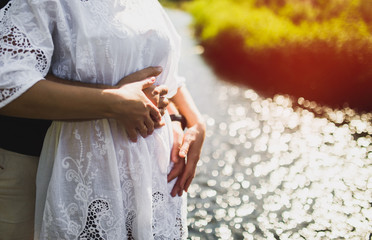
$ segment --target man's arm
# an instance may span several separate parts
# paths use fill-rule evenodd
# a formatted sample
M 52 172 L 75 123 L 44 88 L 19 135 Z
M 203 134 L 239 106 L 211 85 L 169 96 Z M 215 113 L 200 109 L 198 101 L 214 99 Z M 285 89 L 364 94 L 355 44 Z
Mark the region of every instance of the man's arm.
M 44 80 L 40 81 L 19 97 L 7 105 L 0 109 L 0 114 L 10 116 L 29 118 L 63 120 L 84 120 L 102 118 L 114 118 L 121 122 L 126 127 L 130 139 L 136 141 L 137 130 L 142 134 L 147 136 L 144 130 L 153 130 L 155 123 L 160 121 L 161 116 L 157 108 L 146 96 L 142 91 L 154 84 L 154 78 L 149 76 L 159 75 L 159 68 L 155 67 L 150 67 L 131 76 L 132 82 L 128 84 L 123 83 L 116 87 L 111 87 L 105 88 L 101 86 L 99 88 L 80 83 L 66 84 L 57 81 L 48 75 L 49 80 Z M 135 83 L 133 79 L 137 80 Z

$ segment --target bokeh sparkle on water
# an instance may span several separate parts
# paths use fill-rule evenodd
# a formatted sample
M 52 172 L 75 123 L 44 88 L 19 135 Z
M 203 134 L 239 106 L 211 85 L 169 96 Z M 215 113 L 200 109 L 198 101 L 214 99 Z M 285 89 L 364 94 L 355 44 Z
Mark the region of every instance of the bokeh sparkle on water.
M 189 191 L 189 212 L 190 236 L 195 239 L 366 239 L 372 228 L 372 154 L 372 114 L 356 114 L 352 109 L 334 110 L 322 107 L 323 118 L 304 108 L 301 98 L 295 105 L 289 97 L 278 95 L 271 99 L 260 98 L 254 91 L 228 85 L 221 88 L 219 97 L 223 103 L 228 99 L 228 104 L 220 104 L 221 116 L 205 116 L 208 129 L 206 146 L 198 168 L 197 176 Z
M 180 71 L 188 80 L 187 84 L 199 108 L 204 115 L 207 126 L 207 137 L 195 180 L 189 189 L 188 210 L 189 235 L 191 239 L 245 239 L 249 240 L 272 239 L 307 239 L 311 240 L 324 239 L 368 239 L 372 231 L 372 113 L 359 114 L 348 108 L 337 110 L 322 106 L 302 98 L 295 100 L 283 95 L 278 95 L 271 99 L 264 98 L 252 90 L 220 81 L 200 56 L 203 51 L 192 38 L 188 25 L 191 21 L 190 16 L 180 11 L 168 10 L 170 15 L 183 39 L 183 56 L 181 60 Z

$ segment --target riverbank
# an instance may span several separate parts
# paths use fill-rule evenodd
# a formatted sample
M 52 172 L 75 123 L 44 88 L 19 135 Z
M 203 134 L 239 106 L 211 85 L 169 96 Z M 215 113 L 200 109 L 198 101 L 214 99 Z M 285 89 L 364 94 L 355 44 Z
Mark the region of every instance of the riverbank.
M 332 47 L 320 42 L 305 47 L 299 46 L 289 46 L 279 49 L 251 50 L 245 50 L 239 37 L 228 33 L 219 35 L 214 41 L 207 41 L 200 43 L 204 48 L 204 57 L 218 74 L 229 81 L 239 83 L 251 88 L 267 97 L 272 97 L 276 94 L 287 94 L 297 98 L 302 97 L 320 104 L 338 108 L 349 106 L 360 111 L 372 111 L 372 73 L 370 63 L 372 59 L 372 54 L 361 51 L 355 52 L 338 52 Z
M 201 0 L 193 2 L 187 7 L 194 17 L 194 28 L 198 38 L 205 50 L 204 55 L 215 71 L 230 81 L 238 82 L 252 88 L 266 96 L 271 97 L 276 94 L 288 94 L 297 98 L 302 97 L 326 105 L 339 108 L 347 105 L 360 111 L 372 111 L 372 72 L 370 63 L 372 62 L 372 37 L 368 26 L 371 21 L 363 11 L 368 8 L 367 1 L 360 1 L 357 5 L 350 1 L 345 1 L 339 5 L 328 3 L 321 7 L 311 5 L 309 1 L 289 1 L 293 5 L 287 4 L 278 7 L 271 3 L 276 1 L 253 1 L 249 3 L 242 1 L 216 1 Z

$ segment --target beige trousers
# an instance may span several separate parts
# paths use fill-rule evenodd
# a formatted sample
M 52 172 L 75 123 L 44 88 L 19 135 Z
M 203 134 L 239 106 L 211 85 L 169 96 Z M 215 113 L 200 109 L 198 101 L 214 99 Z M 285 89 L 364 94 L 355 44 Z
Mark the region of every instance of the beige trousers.
M 36 174 L 38 163 L 38 157 L 34 157 L 20 154 L 0 149 L 0 240 L 29 240 L 33 239 L 34 218 L 35 198 L 35 188 Z

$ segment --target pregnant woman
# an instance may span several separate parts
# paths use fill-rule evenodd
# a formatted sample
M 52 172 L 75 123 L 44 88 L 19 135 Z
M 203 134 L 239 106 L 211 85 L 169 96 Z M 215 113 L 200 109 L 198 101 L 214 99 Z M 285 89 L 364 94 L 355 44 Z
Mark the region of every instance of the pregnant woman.
M 54 121 L 47 133 L 39 162 L 37 177 L 37 193 L 35 227 L 35 239 L 185 239 L 187 235 L 185 198 L 180 196 L 183 190 L 187 190 L 194 175 L 204 137 L 205 128 L 200 115 L 185 87 L 182 79 L 177 74 L 177 67 L 179 59 L 180 39 L 161 6 L 156 0 L 12 0 L 4 12 L 3 20 L 7 30 L 2 33 L 8 40 L 7 44 L 20 46 L 16 50 L 3 53 L 7 58 L 5 66 L 8 70 L 9 81 L 18 83 L 23 86 L 30 87 L 40 81 L 48 72 L 59 78 L 88 84 L 116 86 L 123 77 L 150 66 L 161 66 L 164 71 L 156 78 L 155 85 L 165 85 L 168 89 L 168 97 L 186 118 L 188 129 L 185 134 L 183 146 L 179 155 L 187 158 L 182 174 L 178 178 L 168 183 L 167 176 L 172 166 L 170 159 L 173 136 L 172 127 L 168 113 L 163 116 L 164 127 L 156 128 L 152 134 L 146 137 L 148 130 L 154 128 L 152 121 L 145 121 L 135 125 L 141 136 L 133 134 L 130 120 L 130 112 L 120 121 L 113 117 L 78 121 Z M 112 98 L 118 95 L 118 87 L 102 91 L 102 98 L 108 97 Z M 143 93 L 141 87 L 125 91 L 128 97 L 128 106 L 131 106 L 130 97 Z M 10 99 L 21 91 L 15 87 L 8 94 Z M 92 108 L 98 107 L 96 102 L 92 101 Z

